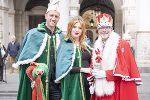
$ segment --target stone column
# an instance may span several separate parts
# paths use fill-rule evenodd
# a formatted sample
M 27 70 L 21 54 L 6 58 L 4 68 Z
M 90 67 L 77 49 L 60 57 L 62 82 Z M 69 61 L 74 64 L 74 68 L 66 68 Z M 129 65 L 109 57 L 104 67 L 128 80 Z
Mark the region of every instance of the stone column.
M 123 0 L 123 2 L 124 2 L 122 7 L 123 19 L 123 33 L 127 33 L 125 32 L 130 31 L 132 33 L 133 33 L 137 30 L 135 29 L 136 25 L 136 19 L 135 21 L 136 17 L 136 0 Z
M 60 0 L 59 6 L 60 12 L 60 21 L 59 19 L 58 25 L 62 30 L 62 31 L 66 32 L 67 31 L 67 27 L 69 19 L 69 1 L 71 0 Z
M 79 11 L 80 7 L 79 0 L 71 0 L 70 3 L 70 13 L 69 14 L 70 18 L 75 17 L 73 16 L 78 16 L 79 15 Z
M 2 6 L 3 8 L 2 4 L 2 0 L 0 0 L 0 41 L 4 41 L 1 39 L 3 39 L 2 28 Z
M 8 25 L 9 27 L 8 22 L 9 24 L 8 17 L 8 12 L 9 10 L 7 2 L 1 1 L 0 10 L 0 35 L 1 33 L 0 38 L 1 40 L 5 46 L 6 46 L 8 42 L 9 31 L 8 27 L 9 29 Z
M 141 70 L 143 72 L 149 71 L 150 73 L 150 44 L 149 46 L 150 42 L 150 24 L 149 20 L 150 16 L 150 11 L 149 13 L 150 5 L 149 7 L 150 1 L 148 0 L 137 0 L 136 11 L 136 27 L 137 25 L 136 30 L 137 30 L 136 33 L 136 51 L 137 55 L 136 53 L 137 62 L 140 68 L 141 67 L 142 67 Z
M 17 36 L 19 40 L 17 41 L 21 42 L 25 33 L 25 31 L 26 25 L 24 25 L 25 21 L 25 17 L 23 11 L 21 10 L 16 10 L 15 13 L 16 11 L 15 16 L 15 28 L 16 38 Z
M 136 25 L 136 0 L 123 0 L 122 10 L 123 16 L 123 22 L 122 26 L 123 24 L 122 31 L 123 29 L 122 34 L 123 35 L 125 33 L 129 33 L 130 34 L 132 38 L 131 41 L 131 46 L 132 44 L 135 49 L 135 39 Z
M 9 26 L 8 24 L 9 27 L 9 30 L 10 34 L 15 34 L 15 25 L 14 21 L 16 21 L 14 19 L 15 13 L 13 0 L 9 0 L 8 5 L 9 9 L 8 14 L 8 18 L 9 24 L 8 22 Z
M 122 11 L 122 33 L 125 33 L 126 27 L 126 17 L 127 5 L 126 0 L 123 0 Z

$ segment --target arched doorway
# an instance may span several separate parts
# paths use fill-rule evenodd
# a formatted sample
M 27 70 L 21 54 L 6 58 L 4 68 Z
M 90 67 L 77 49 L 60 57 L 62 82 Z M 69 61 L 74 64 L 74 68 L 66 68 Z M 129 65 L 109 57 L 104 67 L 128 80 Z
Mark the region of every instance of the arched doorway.
M 46 11 L 47 5 L 49 2 L 49 0 L 29 0 L 27 4 L 26 3 L 25 11 L 27 12 L 29 25 L 29 29 L 31 29 L 37 27 L 38 24 L 44 21 L 45 21 L 45 15 L 44 15 Z
M 101 13 L 105 13 L 110 14 L 113 18 L 114 20 L 115 12 L 114 6 L 111 0 L 91 0 L 93 1 L 89 0 L 83 0 L 80 6 L 80 11 L 79 11 L 81 16 L 83 17 L 83 18 L 88 16 L 89 19 L 93 19 L 94 23 L 95 26 L 96 24 L 96 19 L 97 15 Z M 89 21 L 90 23 L 90 20 Z
M 90 43 L 93 44 L 93 32 L 90 30 L 86 30 L 86 35 Z
M 115 11 L 114 6 L 111 0 L 91 0 L 93 1 L 89 0 L 83 0 L 81 3 L 80 7 L 80 11 L 79 11 L 81 16 L 82 16 L 86 24 L 86 27 L 89 33 L 89 29 L 92 33 L 96 33 L 97 16 L 101 13 L 105 13 L 110 14 L 113 18 L 114 20 L 115 18 L 114 19 L 115 15 Z M 92 39 L 94 40 L 92 40 L 94 43 L 96 36 L 97 38 L 97 34 L 93 34 L 94 39 L 93 37 Z M 113 19 L 113 23 L 115 22 Z
M 31 29 L 37 27 L 39 23 L 43 22 L 44 20 L 45 22 L 45 18 L 44 15 L 29 15 L 29 29 Z

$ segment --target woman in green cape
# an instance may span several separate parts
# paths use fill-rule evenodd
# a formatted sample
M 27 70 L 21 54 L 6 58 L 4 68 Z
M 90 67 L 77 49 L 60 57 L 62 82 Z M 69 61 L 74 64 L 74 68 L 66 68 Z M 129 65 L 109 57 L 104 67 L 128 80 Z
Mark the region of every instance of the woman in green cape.
M 68 27 L 67 33 L 65 37 L 64 41 L 61 46 L 58 53 L 57 57 L 56 68 L 56 82 L 61 82 L 62 100 L 86 100 L 90 99 L 90 95 L 89 90 L 88 83 L 86 79 L 86 74 L 91 72 L 91 69 L 88 67 L 90 63 L 91 59 L 91 48 L 86 44 L 85 25 L 82 18 L 78 16 L 79 17 L 75 17 L 69 22 Z

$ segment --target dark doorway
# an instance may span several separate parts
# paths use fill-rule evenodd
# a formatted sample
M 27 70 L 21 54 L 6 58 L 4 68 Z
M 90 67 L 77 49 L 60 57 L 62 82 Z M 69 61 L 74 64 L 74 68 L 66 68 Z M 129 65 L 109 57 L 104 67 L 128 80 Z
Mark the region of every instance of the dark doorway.
M 45 16 L 43 15 L 29 15 L 29 29 L 35 28 L 39 25 L 37 24 L 41 24 L 40 23 L 45 21 Z
M 86 35 L 89 40 L 92 45 L 93 43 L 93 32 L 90 30 L 86 30 Z

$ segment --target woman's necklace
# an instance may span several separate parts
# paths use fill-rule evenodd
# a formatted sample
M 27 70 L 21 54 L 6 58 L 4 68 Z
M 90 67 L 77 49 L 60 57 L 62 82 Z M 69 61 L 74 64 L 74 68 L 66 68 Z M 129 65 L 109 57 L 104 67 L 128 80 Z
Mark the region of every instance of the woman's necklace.
M 76 41 L 74 42 L 77 48 L 79 48 L 79 41 Z

